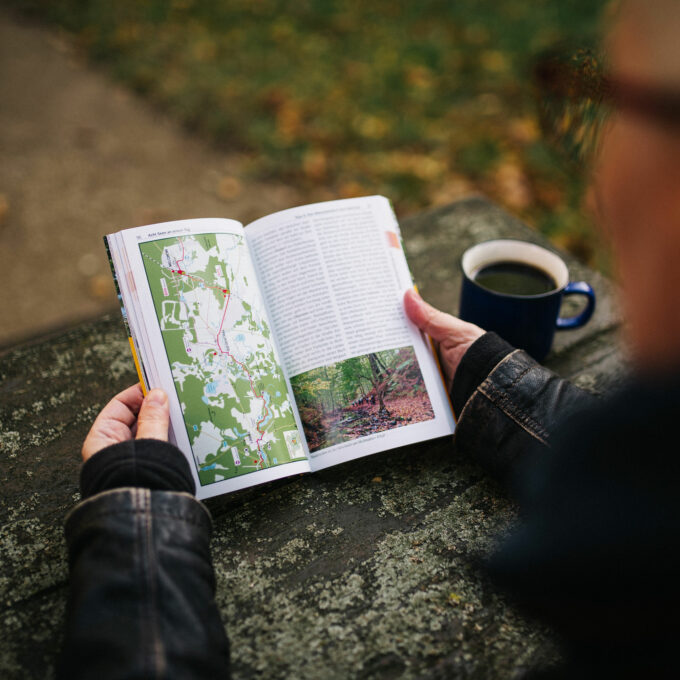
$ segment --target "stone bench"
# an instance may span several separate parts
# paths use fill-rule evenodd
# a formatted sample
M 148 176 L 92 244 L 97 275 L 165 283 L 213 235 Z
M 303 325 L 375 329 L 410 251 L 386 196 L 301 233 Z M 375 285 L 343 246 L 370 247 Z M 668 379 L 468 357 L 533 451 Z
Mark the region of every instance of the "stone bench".
M 519 615 L 483 578 L 474 564 L 515 517 L 513 506 L 476 466 L 456 458 L 449 438 L 385 453 L 315 474 L 285 480 L 208 502 L 214 517 L 213 553 L 217 578 L 217 597 L 231 640 L 234 678 L 313 678 L 516 677 L 520 670 L 549 662 L 556 652 L 548 634 Z M 2 478 L 0 572 L 3 634 L 0 639 L 0 678 L 46 678 L 53 674 L 67 592 L 67 562 L 62 530 L 64 516 L 78 499 L 79 447 L 95 415 L 114 393 L 137 380 L 119 316 L 109 316 L 0 355 L 0 474 Z M 482 198 L 472 198 L 403 220 L 402 229 L 410 265 L 423 296 L 438 307 L 456 313 L 460 281 L 459 258 L 464 248 L 483 239 L 512 237 L 544 243 L 539 235 Z M 609 281 L 566 256 L 573 279 L 589 280 L 599 296 L 594 319 L 582 330 L 559 333 L 547 365 L 585 388 L 602 392 L 621 382 L 625 366 L 616 340 L 618 320 Z

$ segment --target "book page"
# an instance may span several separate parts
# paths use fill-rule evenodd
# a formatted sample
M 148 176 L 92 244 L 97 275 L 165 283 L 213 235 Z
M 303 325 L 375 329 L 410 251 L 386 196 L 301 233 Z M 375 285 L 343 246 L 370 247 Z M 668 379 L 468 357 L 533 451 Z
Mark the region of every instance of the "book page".
M 199 219 L 166 223 L 126 230 L 120 233 L 129 268 L 126 308 L 135 310 L 129 316 L 152 387 L 162 387 L 169 396 L 174 441 L 189 459 L 200 499 L 309 470 L 288 381 L 282 371 L 248 249 L 244 241 L 243 226 L 231 220 Z
M 388 200 L 381 196 L 325 202 L 291 209 L 255 221 L 245 229 L 281 357 L 283 368 L 290 380 L 309 451 L 311 469 L 319 469 L 375 452 L 451 433 L 454 426 L 452 412 L 431 348 L 403 311 L 403 293 L 413 285 L 401 244 L 397 222 Z

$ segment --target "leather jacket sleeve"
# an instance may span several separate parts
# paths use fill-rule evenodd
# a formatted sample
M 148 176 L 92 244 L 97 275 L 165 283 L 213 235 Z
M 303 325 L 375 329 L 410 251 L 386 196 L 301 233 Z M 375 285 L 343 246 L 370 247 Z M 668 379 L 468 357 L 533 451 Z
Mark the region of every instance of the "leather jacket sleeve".
M 548 624 L 561 642 L 563 659 L 546 677 L 583 678 L 674 678 L 678 676 L 676 611 L 680 602 L 680 498 L 677 492 L 680 464 L 667 443 L 680 405 L 680 367 L 657 378 L 635 376 L 625 388 L 600 400 L 580 390 L 507 345 L 503 351 L 488 333 L 462 362 L 454 381 L 454 404 L 463 404 L 456 436 L 457 446 L 510 481 L 511 473 L 519 511 L 519 521 L 480 564 L 495 584 L 526 614 Z M 644 588 L 643 596 L 630 597 L 631 588 Z
M 459 452 L 480 463 L 495 477 L 507 482 L 517 464 L 530 451 L 549 451 L 557 426 L 579 410 L 593 406 L 597 399 L 539 364 L 523 351 L 515 349 L 492 333 L 487 333 L 472 345 L 462 360 L 454 378 L 451 397 L 455 408 L 457 404 L 459 408 L 455 445 Z
M 207 509 L 189 493 L 127 486 L 100 492 L 80 503 L 67 518 L 65 530 L 69 558 L 70 588 L 62 650 L 57 677 L 71 680 L 77 678 L 225 678 L 229 677 L 229 645 L 215 602 L 215 581 L 209 549 L 211 519 Z

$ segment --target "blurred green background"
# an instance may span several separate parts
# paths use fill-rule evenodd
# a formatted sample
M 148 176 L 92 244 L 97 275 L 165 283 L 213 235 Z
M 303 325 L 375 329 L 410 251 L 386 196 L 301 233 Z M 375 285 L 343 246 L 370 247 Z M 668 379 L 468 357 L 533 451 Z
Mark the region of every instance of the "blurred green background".
M 423 0 L 419 2 L 341 0 L 217 0 L 9 0 L 9 4 L 44 22 L 62 27 L 91 59 L 105 64 L 108 71 L 218 146 L 243 152 L 251 178 L 277 177 L 317 195 L 320 188 L 331 198 L 380 192 L 391 199 L 400 215 L 453 200 L 480 190 L 590 264 L 602 268 L 606 262 L 582 205 L 584 171 L 569 165 L 541 140 L 529 74 L 534 55 L 555 43 L 591 44 L 598 39 L 605 0 Z

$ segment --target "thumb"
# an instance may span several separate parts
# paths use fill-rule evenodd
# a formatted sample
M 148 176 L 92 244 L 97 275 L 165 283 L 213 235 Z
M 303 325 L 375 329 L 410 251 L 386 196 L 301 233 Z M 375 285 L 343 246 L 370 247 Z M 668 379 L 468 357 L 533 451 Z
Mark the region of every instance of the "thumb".
M 139 412 L 137 423 L 137 428 L 136 439 L 156 439 L 164 441 L 168 441 L 169 415 L 168 398 L 164 391 L 160 389 L 155 389 L 150 391 L 144 399 Z
M 434 341 L 439 342 L 443 340 L 451 334 L 456 328 L 456 319 L 450 315 L 435 308 L 424 301 L 418 293 L 411 289 L 405 293 L 404 300 L 405 311 L 409 319 L 421 330 L 430 336 Z

